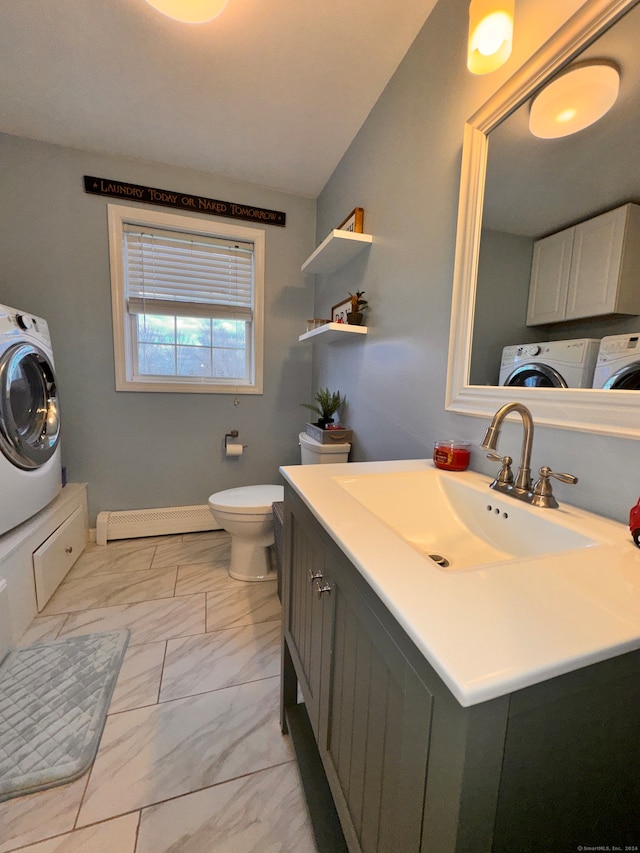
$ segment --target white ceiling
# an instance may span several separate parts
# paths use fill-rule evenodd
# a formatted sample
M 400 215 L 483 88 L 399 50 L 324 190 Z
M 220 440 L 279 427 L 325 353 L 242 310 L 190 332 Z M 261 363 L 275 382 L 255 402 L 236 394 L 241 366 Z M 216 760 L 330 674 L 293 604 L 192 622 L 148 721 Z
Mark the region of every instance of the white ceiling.
M 217 174 L 311 197 L 318 195 L 434 6 L 436 0 L 230 0 L 222 16 L 205 25 L 182 25 L 156 12 L 143 0 L 7 0 L 0 7 L 0 131 L 88 150 L 145 159 Z

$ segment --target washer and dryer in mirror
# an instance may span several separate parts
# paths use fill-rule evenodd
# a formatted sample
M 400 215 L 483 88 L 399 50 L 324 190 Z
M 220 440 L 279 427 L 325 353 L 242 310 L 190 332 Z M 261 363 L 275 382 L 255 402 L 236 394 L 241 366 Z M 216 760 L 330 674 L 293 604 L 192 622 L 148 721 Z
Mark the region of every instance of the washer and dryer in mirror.
M 60 415 L 54 364 L 48 325 L 44 319 L 0 304 L 0 536 L 33 516 L 55 498 L 61 487 L 60 434 Z
M 503 349 L 498 383 L 502 386 L 529 387 L 591 388 L 600 343 L 599 339 L 584 338 L 580 339 L 534 343 L 508 346 Z

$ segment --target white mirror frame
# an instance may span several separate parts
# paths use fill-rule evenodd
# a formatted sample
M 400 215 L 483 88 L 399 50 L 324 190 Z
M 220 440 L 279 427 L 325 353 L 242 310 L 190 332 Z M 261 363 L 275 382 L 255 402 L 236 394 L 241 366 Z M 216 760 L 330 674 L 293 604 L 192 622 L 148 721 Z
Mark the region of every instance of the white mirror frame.
M 630 438 L 640 438 L 640 395 L 639 391 L 478 386 L 469 385 L 475 302 L 489 132 L 563 65 L 589 44 L 606 28 L 640 0 L 588 0 L 517 72 L 465 123 L 455 260 L 445 409 L 467 415 L 490 418 L 497 409 L 515 397 L 530 408 L 536 423 L 567 429 Z

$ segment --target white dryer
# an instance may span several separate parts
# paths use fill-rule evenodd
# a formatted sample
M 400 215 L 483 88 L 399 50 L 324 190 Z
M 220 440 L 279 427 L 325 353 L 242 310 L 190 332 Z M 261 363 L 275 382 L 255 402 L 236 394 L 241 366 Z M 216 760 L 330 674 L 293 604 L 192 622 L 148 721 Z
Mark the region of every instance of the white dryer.
M 61 487 L 60 434 L 60 417 L 53 357 L 48 325 L 43 319 L 0 304 L 0 535 L 30 518 L 54 499 Z
M 603 337 L 600 345 L 593 382 L 593 388 L 604 389 L 640 390 L 640 332 Z
M 599 344 L 599 339 L 583 339 L 543 342 L 508 346 L 503 349 L 499 378 L 499 384 L 504 386 L 531 387 L 591 388 Z

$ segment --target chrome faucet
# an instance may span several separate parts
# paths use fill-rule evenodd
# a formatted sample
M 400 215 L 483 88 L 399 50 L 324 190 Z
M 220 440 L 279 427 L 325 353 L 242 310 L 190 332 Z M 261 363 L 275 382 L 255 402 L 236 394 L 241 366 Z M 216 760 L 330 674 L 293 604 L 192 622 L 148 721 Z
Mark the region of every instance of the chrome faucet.
M 534 428 L 532 415 L 528 408 L 519 402 L 512 402 L 501 407 L 495 414 L 481 444 L 481 448 L 492 451 L 496 451 L 501 426 L 506 416 L 512 412 L 517 412 L 521 416 L 523 424 L 523 438 L 520 467 L 513 485 L 509 485 L 509 490 L 514 490 L 520 497 L 531 492 L 532 484 L 530 469 L 530 462 Z
M 531 413 L 527 407 L 517 402 L 512 402 L 501 407 L 495 414 L 481 444 L 482 448 L 490 451 L 488 458 L 502 463 L 502 469 L 489 487 L 525 501 L 535 506 L 546 508 L 555 508 L 559 506 L 552 493 L 550 478 L 554 478 L 569 484 L 575 484 L 579 480 L 574 475 L 554 472 L 546 465 L 539 469 L 540 478 L 533 486 L 530 471 L 530 462 L 533 438 L 533 419 Z M 510 467 L 512 460 L 510 456 L 502 457 L 495 453 L 502 423 L 507 415 L 515 411 L 521 416 L 523 424 L 523 438 L 520 467 L 514 482 Z

